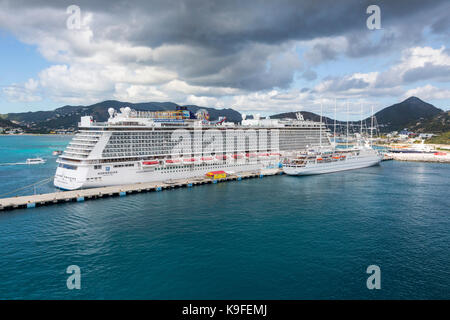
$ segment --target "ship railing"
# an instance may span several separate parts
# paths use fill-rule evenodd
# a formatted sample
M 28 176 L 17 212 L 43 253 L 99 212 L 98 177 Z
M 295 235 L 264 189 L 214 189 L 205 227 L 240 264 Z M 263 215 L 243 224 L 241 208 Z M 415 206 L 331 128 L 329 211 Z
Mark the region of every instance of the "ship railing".
M 110 125 L 106 122 L 94 122 L 96 121 L 89 123 L 89 126 L 95 126 L 104 127 Z M 87 126 L 82 126 L 80 121 L 79 123 L 78 121 L 78 127 L 85 127 Z

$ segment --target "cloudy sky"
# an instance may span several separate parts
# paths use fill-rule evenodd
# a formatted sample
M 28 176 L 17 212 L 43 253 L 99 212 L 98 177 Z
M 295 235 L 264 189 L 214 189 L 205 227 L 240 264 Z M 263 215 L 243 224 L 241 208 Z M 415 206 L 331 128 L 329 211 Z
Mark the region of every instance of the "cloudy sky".
M 42 1 L 0 0 L 0 113 L 48 110 L 67 104 L 84 105 L 110 99 L 132 102 L 165 101 L 222 108 L 232 107 L 242 112 L 267 114 L 299 110 L 320 111 L 320 100 L 326 115 L 334 115 L 334 100 L 337 99 L 339 117 L 343 118 L 347 100 L 353 117 L 359 117 L 362 104 L 364 114 L 368 114 L 372 105 L 376 110 L 414 95 L 445 110 L 450 109 L 450 1 L 325 1 L 230 1 L 145 0 L 139 1 Z M 367 28 L 367 6 L 377 4 L 381 11 L 381 29 Z M 73 4 L 80 9 L 79 21 L 75 10 L 68 9 Z

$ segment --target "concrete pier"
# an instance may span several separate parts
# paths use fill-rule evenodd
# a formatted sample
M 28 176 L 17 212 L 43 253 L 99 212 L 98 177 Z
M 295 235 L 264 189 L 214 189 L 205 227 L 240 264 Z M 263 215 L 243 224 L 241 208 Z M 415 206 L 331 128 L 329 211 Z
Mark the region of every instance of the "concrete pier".
M 450 163 L 450 153 L 448 152 L 441 152 L 447 154 L 443 155 L 436 155 L 433 153 L 387 153 L 387 156 L 395 160 L 400 161 L 412 161 L 427 162 L 431 162 Z M 437 151 L 436 153 L 442 153 L 438 151 Z
M 120 196 L 125 196 L 129 194 L 145 192 L 158 191 L 169 189 L 184 187 L 192 187 L 197 185 L 218 183 L 228 181 L 239 181 L 243 179 L 254 178 L 262 178 L 266 175 L 274 175 L 282 173 L 281 169 L 271 170 L 266 171 L 244 172 L 226 176 L 226 178 L 215 180 L 205 177 L 195 177 L 187 179 L 180 179 L 162 182 L 154 182 L 115 186 L 65 191 L 43 194 L 24 196 L 13 197 L 0 199 L 0 210 L 9 210 L 25 208 L 32 208 L 67 202 L 82 202 L 105 197 Z

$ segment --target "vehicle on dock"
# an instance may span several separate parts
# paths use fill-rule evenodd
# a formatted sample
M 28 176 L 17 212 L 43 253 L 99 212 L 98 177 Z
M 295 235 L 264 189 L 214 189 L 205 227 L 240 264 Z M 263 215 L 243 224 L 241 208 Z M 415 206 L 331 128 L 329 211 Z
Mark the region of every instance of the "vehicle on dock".
M 210 178 L 214 180 L 223 179 L 227 177 L 227 173 L 224 171 L 212 171 L 207 173 L 206 172 L 206 177 Z

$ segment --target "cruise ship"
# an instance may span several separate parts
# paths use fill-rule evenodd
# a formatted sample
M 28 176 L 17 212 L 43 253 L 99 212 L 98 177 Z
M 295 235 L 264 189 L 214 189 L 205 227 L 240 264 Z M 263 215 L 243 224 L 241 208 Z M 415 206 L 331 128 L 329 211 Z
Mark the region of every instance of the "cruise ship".
M 382 160 L 383 156 L 377 151 L 372 148 L 369 144 L 365 144 L 365 145 L 347 149 L 335 149 L 323 150 L 322 148 L 300 154 L 295 157 L 283 160 L 283 172 L 289 175 L 312 175 L 337 172 L 341 171 L 365 168 L 379 164 Z
M 292 152 L 298 152 L 322 144 L 330 144 L 328 131 L 323 123 L 304 120 L 301 114 L 297 113 L 297 119 L 277 119 L 263 118 L 258 115 L 248 119 L 244 114 L 240 123 L 227 122 L 224 117 L 210 122 L 208 113 L 203 109 L 194 114 L 183 106 L 171 111 L 137 111 L 127 107 L 119 110 L 108 108 L 109 118 L 106 122 L 95 122 L 92 116 L 81 116 L 78 131 L 67 147 L 57 160 L 58 165 L 54 179 L 54 186 L 65 190 L 150 182 L 202 176 L 212 171 L 222 170 L 229 173 L 234 173 L 278 167 L 282 158 Z

